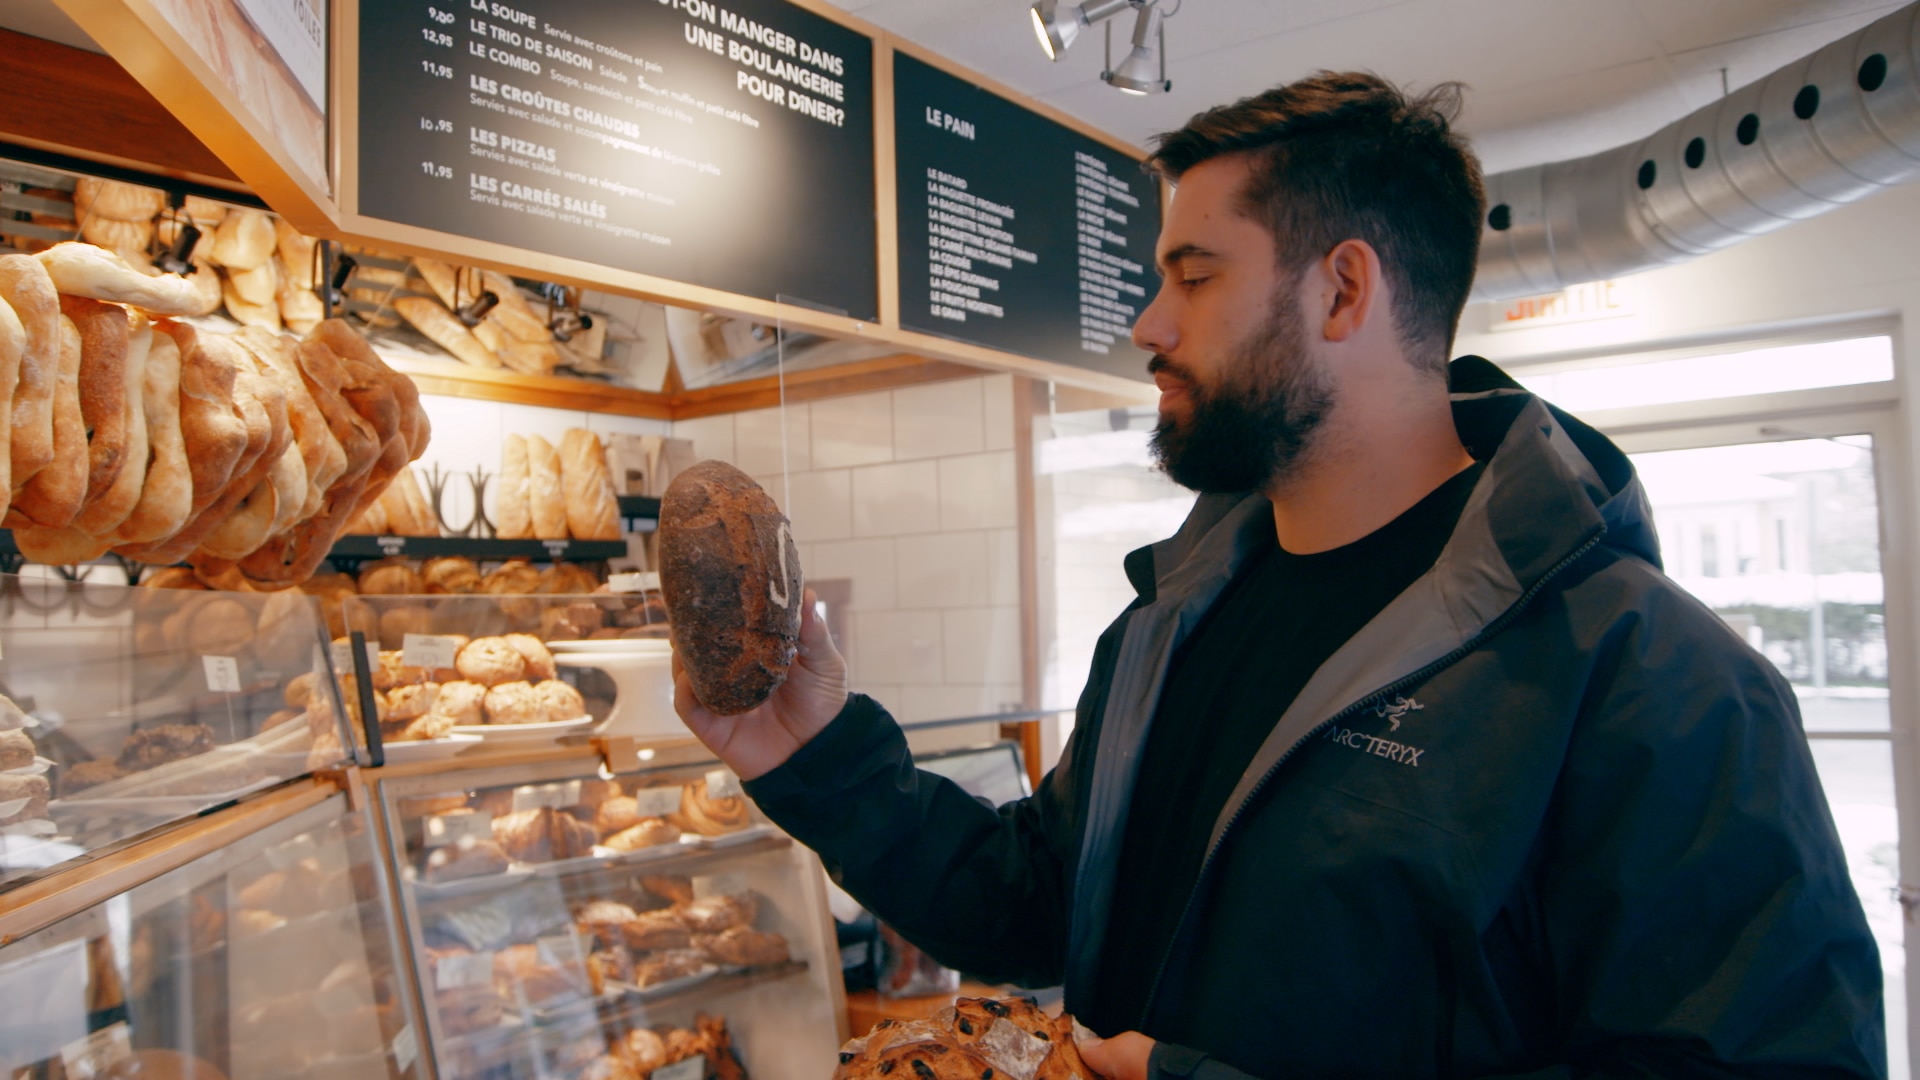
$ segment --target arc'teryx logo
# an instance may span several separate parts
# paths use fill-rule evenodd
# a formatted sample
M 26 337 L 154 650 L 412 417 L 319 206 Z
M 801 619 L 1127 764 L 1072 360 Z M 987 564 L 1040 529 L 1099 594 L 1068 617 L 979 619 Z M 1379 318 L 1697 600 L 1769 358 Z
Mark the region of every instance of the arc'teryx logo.
M 1414 699 L 1397 696 L 1393 702 L 1376 704 L 1373 710 L 1377 716 L 1390 720 L 1390 731 L 1398 731 L 1401 725 L 1401 721 L 1409 712 L 1424 710 L 1425 706 Z
M 1416 769 L 1425 749 L 1346 728 L 1332 727 L 1327 730 L 1327 740 L 1350 748 L 1364 751 Z M 1376 716 L 1386 719 L 1391 723 L 1390 731 L 1398 731 L 1404 718 L 1412 712 L 1424 710 L 1425 706 L 1412 698 L 1396 697 L 1393 702 L 1376 704 L 1372 710 Z

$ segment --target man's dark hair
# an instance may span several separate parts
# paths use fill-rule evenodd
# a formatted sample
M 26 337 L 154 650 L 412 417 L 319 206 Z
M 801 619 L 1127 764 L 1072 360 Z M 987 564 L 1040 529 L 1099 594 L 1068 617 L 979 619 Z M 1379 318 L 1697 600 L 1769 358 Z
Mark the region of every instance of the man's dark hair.
M 1475 273 L 1485 199 L 1479 160 L 1450 126 L 1460 108 L 1462 85 L 1446 82 L 1414 98 L 1375 74 L 1325 72 L 1194 116 L 1182 129 L 1159 136 L 1148 166 L 1173 182 L 1202 162 L 1229 155 L 1249 154 L 1254 172 L 1239 197 L 1241 211 L 1267 228 L 1275 239 L 1283 270 L 1295 277 L 1345 239 L 1364 240 L 1376 250 L 1395 299 L 1392 319 L 1411 362 L 1443 374 L 1453 336 Z

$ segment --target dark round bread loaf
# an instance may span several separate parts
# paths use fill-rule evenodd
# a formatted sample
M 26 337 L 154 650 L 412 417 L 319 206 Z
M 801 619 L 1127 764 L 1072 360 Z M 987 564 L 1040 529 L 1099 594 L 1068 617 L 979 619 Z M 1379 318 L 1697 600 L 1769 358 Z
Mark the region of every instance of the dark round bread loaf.
M 672 482 L 662 500 L 658 529 L 661 584 L 670 619 L 672 641 L 700 702 L 719 715 L 736 715 L 760 705 L 785 679 L 797 648 L 802 602 L 802 574 L 788 519 L 759 485 L 734 466 L 710 459 L 683 471 Z

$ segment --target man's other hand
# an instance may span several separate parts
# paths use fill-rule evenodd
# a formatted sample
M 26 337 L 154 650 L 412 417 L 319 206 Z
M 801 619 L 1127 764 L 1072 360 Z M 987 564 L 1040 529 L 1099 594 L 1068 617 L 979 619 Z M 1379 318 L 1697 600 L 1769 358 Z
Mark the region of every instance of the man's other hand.
M 767 701 L 745 713 L 733 716 L 716 715 L 697 700 L 677 650 L 672 656 L 676 711 L 695 736 L 743 780 L 753 780 L 781 764 L 829 724 L 845 705 L 848 691 L 846 663 L 834 645 L 830 632 L 817 614 L 815 593 L 810 588 L 803 592 L 803 607 L 797 655 L 786 679 Z
M 1154 1040 L 1138 1032 L 1126 1032 L 1108 1039 L 1090 1038 L 1081 1035 L 1076 1030 L 1076 1042 L 1079 1052 L 1089 1067 L 1107 1080 L 1145 1080 L 1149 1074 L 1149 1059 L 1155 1044 Z

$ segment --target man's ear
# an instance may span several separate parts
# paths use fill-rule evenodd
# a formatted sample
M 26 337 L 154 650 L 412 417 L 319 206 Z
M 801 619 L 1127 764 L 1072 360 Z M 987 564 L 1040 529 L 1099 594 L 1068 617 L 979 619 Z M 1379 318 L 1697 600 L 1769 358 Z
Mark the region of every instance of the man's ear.
M 1379 256 L 1369 243 L 1359 240 L 1346 240 L 1335 246 L 1321 261 L 1318 267 L 1323 305 L 1322 337 L 1329 342 L 1347 342 L 1364 329 L 1375 310 L 1385 311 L 1383 298 L 1384 284 Z

